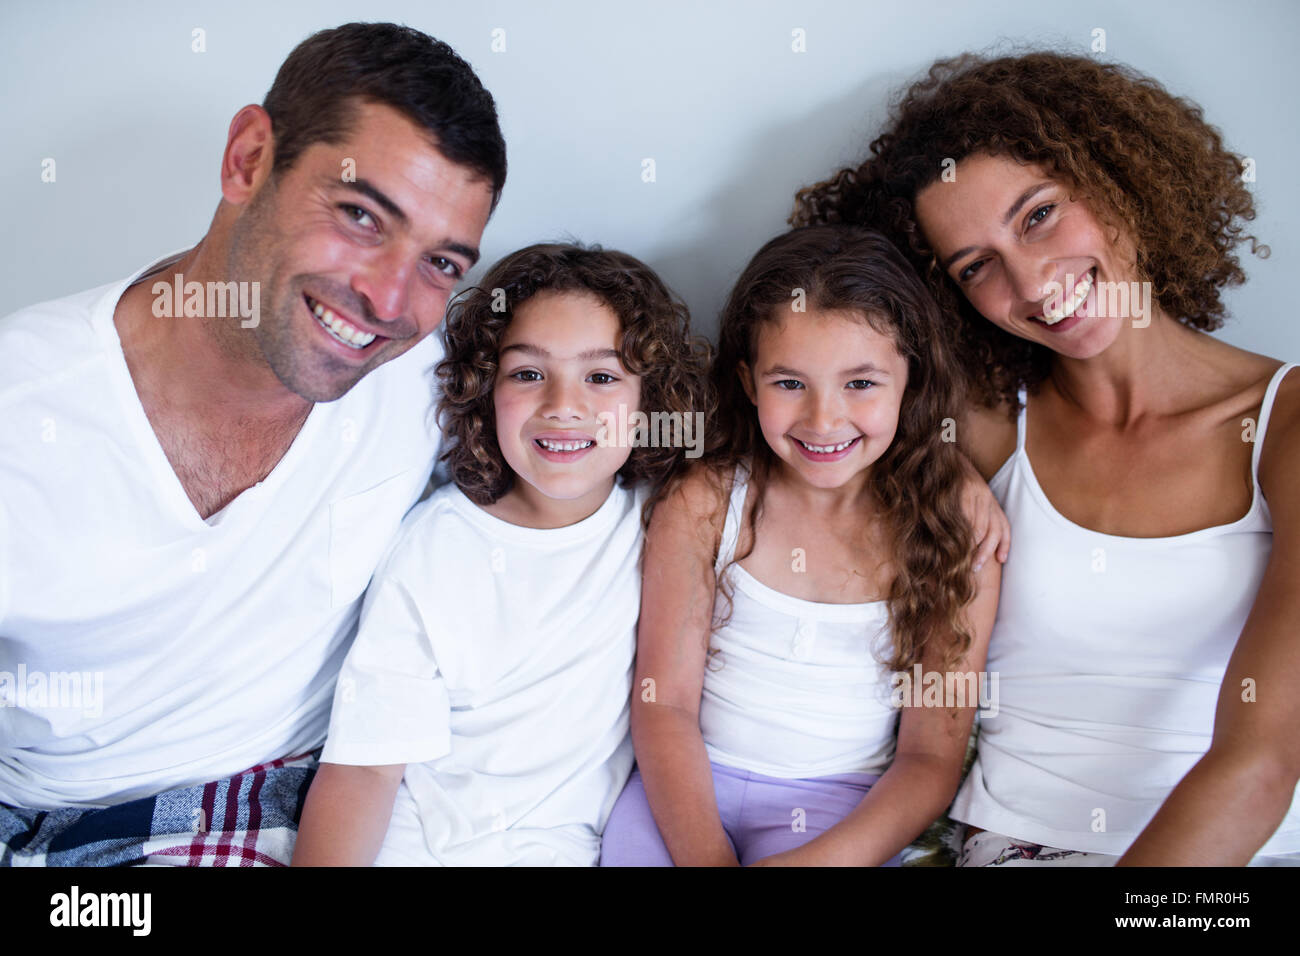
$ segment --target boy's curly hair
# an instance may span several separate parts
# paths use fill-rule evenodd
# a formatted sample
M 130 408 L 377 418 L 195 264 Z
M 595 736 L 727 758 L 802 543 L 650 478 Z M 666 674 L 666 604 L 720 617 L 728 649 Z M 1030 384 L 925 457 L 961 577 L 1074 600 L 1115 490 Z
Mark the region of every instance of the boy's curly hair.
M 962 378 L 937 305 L 902 254 L 880 233 L 864 228 L 842 225 L 795 229 L 764 244 L 744 270 L 724 309 L 710 385 L 719 405 L 710 425 L 705 477 L 712 481 L 722 501 L 728 500 L 723 487 L 737 463 L 751 461 L 756 504 L 748 520 L 751 529 L 760 522 L 765 489 L 778 459 L 762 435 L 756 411 L 737 373 L 741 361 L 754 370 L 759 332 L 764 325 L 801 320 L 792 307 L 792 290 L 803 289 L 807 309 L 853 313 L 878 333 L 889 336 L 908 367 L 894 441 L 871 467 L 871 486 L 888 530 L 895 575 L 887 597 L 891 626 L 888 668 L 899 671 L 913 666 L 935 642 L 946 666 L 954 666 L 970 647 L 971 637 L 962 613 L 974 596 L 972 533 L 961 504 L 964 472 L 956 445 L 946 438 L 947 426 L 963 403 Z M 734 599 L 725 576 L 718 576 L 726 605 Z M 715 630 L 731 615 L 729 611 L 714 621 Z M 751 553 L 751 548 L 733 558 L 733 565 Z
M 448 463 L 452 480 L 477 504 L 492 504 L 509 490 L 515 477 L 503 456 L 496 435 L 493 389 L 498 370 L 500 344 L 517 307 L 541 292 L 574 292 L 592 295 L 616 313 L 621 330 L 617 347 L 620 362 L 628 372 L 641 377 L 641 409 L 687 414 L 706 410 L 705 380 L 711 349 L 707 341 L 690 333 L 688 309 L 647 265 L 626 253 L 570 243 L 540 243 L 519 250 L 497 262 L 478 286 L 465 291 L 450 304 L 444 327 L 445 357 L 435 369 L 440 389 L 436 415 L 448 445 L 440 459 Z M 635 447 L 619 473 L 626 485 L 647 480 L 652 490 L 661 489 L 670 475 L 682 465 L 684 456 L 680 447 Z M 656 496 L 652 495 L 644 516 L 647 521 Z
M 914 202 L 919 192 L 940 178 L 943 161 L 984 153 L 1039 165 L 1091 201 L 1100 220 L 1131 235 L 1136 245 L 1138 278 L 1152 283 L 1153 296 L 1165 312 L 1194 329 L 1212 332 L 1222 326 L 1225 309 L 1219 290 L 1246 281 L 1233 249 L 1248 238 L 1252 252 L 1266 258 L 1269 250 L 1243 229 L 1255 215 L 1253 197 L 1242 181 L 1243 158 L 1225 148 L 1221 133 L 1205 121 L 1199 106 L 1169 93 L 1158 82 L 1126 66 L 1083 57 L 1042 51 L 993 59 L 972 53 L 938 61 L 894 103 L 885 132 L 870 144 L 870 155 L 859 167 L 842 169 L 828 180 L 797 192 L 791 225 L 844 222 L 879 228 L 907 255 L 946 312 L 958 316 L 959 354 L 982 403 L 1018 409 L 1017 390 L 1039 384 L 1048 374 L 1052 353 L 1048 348 L 1011 335 L 980 316 L 938 264 L 916 221 Z

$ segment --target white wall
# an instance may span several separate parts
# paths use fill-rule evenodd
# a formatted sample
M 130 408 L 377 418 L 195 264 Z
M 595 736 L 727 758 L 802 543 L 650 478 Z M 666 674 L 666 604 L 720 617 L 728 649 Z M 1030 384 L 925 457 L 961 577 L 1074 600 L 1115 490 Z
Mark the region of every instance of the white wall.
M 1251 281 L 1231 294 L 1227 341 L 1281 358 L 1300 359 L 1300 325 L 1292 313 L 1288 280 L 1300 271 L 1296 216 L 1299 185 L 1289 165 L 1300 152 L 1295 97 L 1300 81 L 1300 3 L 1151 0 L 959 2 L 724 2 L 657 0 L 653 3 L 535 2 L 211 2 L 6 2 L 0 9 L 0 177 L 5 203 L 0 239 L 0 313 L 119 278 L 166 251 L 191 244 L 205 231 L 219 197 L 218 169 L 229 120 L 242 105 L 261 101 L 281 61 L 298 41 L 318 29 L 357 19 L 403 21 L 448 42 L 471 62 L 497 100 L 509 151 L 510 171 L 504 198 L 484 238 L 485 264 L 530 241 L 566 236 L 625 250 L 650 262 L 691 305 L 699 327 L 712 334 L 723 297 L 751 253 L 783 227 L 795 190 L 860 157 L 881 122 L 889 94 L 937 57 L 1001 43 L 1036 44 L 1087 53 L 1096 27 L 1106 29 L 1107 58 L 1125 61 L 1200 103 L 1234 149 L 1257 160 L 1258 233 L 1273 249 L 1268 261 L 1244 255 Z M 56 158 L 57 182 L 41 183 L 41 162 Z M 191 52 L 191 29 L 206 30 L 206 53 Z M 794 28 L 806 30 L 807 53 L 791 52 Z M 641 162 L 656 161 L 657 182 L 642 183 Z M 493 28 L 505 29 L 506 51 L 490 51 Z

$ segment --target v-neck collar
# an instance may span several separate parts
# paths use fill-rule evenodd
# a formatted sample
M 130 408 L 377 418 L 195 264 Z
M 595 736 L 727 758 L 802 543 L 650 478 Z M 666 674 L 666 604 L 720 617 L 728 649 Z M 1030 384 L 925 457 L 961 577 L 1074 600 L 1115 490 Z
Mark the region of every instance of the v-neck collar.
M 144 409 L 128 367 L 114 319 L 115 310 L 124 292 L 138 280 L 174 263 L 193 247 L 186 247 L 154 262 L 111 286 L 92 307 L 91 322 L 106 351 L 111 384 L 126 424 L 140 451 L 142 459 L 154 477 L 160 504 L 168 509 L 191 531 L 200 532 L 229 522 L 243 515 L 255 516 L 263 510 L 278 488 L 298 467 L 300 461 L 308 452 L 321 425 L 320 403 L 314 403 L 290 446 L 265 479 L 245 489 L 218 511 L 204 519 L 197 510 L 172 466 Z

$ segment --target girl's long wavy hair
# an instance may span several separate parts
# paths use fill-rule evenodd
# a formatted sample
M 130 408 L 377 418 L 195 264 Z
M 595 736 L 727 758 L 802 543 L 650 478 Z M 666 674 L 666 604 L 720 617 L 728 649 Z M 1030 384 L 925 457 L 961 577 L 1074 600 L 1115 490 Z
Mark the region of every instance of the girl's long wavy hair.
M 1138 278 L 1152 282 L 1153 297 L 1164 311 L 1195 330 L 1213 331 L 1222 326 L 1225 310 L 1220 289 L 1246 281 L 1233 249 L 1249 239 L 1251 252 L 1266 258 L 1269 250 L 1243 229 L 1255 216 L 1253 197 L 1243 182 L 1244 158 L 1226 149 L 1220 131 L 1205 122 L 1200 106 L 1169 93 L 1156 81 L 1124 65 L 1043 51 L 995 59 L 971 53 L 938 61 L 894 103 L 885 131 L 870 144 L 867 160 L 797 194 L 790 223 L 796 226 L 841 222 L 878 228 L 905 253 L 945 312 L 957 316 L 959 357 L 981 402 L 1019 410 L 1018 390 L 1039 384 L 1050 371 L 1052 350 L 1009 334 L 981 316 L 939 266 L 917 223 L 914 204 L 919 191 L 939 180 L 945 164 L 980 152 L 1039 165 L 1090 201 L 1101 222 L 1127 231 L 1136 245 Z
M 792 310 L 792 291 L 802 288 L 808 310 L 851 312 L 880 333 L 889 336 L 906 362 L 908 376 L 893 442 L 871 468 L 871 486 L 888 532 L 895 575 L 887 596 L 892 645 L 887 666 L 894 670 L 909 669 L 936 640 L 946 666 L 953 666 L 968 650 L 972 639 L 961 614 L 975 593 L 971 567 L 973 536 L 960 503 L 964 473 L 955 444 L 946 439 L 963 400 L 961 381 L 939 311 L 920 279 L 895 247 L 877 231 L 848 226 L 798 228 L 770 241 L 757 252 L 739 279 L 725 307 L 710 379 L 718 404 L 710 429 L 708 471 L 724 502 L 723 485 L 739 462 L 751 462 L 756 504 L 747 522 L 751 532 L 761 517 L 765 487 L 778 461 L 761 432 L 755 408 L 744 390 L 738 371 L 741 362 L 754 369 L 759 331 L 766 324 L 800 321 L 801 313 Z M 724 570 L 718 581 L 728 606 L 733 594 Z M 732 565 L 753 551 L 751 546 L 733 558 Z M 714 621 L 715 630 L 729 613 Z
M 518 306 L 542 292 L 571 292 L 591 295 L 611 309 L 619 320 L 618 358 L 627 372 L 641 377 L 640 409 L 686 415 L 706 409 L 707 366 L 712 352 L 707 340 L 691 334 L 689 310 L 647 265 L 626 253 L 570 243 L 541 243 L 521 249 L 497 262 L 477 287 L 466 290 L 450 304 L 443 331 L 446 354 L 435 370 L 440 392 L 435 415 L 447 443 L 440 460 L 447 462 L 452 479 L 469 498 L 479 504 L 494 503 L 510 489 L 516 477 L 502 455 L 496 432 L 493 388 L 498 371 L 500 344 Z M 683 448 L 645 445 L 634 447 L 618 475 L 626 487 L 645 480 L 654 493 L 684 464 Z M 647 523 L 658 494 L 651 495 L 642 520 Z

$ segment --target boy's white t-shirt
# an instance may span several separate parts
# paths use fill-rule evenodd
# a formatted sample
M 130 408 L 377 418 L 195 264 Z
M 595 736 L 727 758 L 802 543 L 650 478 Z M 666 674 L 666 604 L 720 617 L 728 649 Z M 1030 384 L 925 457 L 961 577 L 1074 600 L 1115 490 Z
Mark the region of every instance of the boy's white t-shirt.
M 428 415 L 433 397 L 432 366 L 442 353 L 435 335 L 368 374 L 340 400 L 315 405 L 288 451 L 266 479 L 205 520 L 190 502 L 147 419 L 126 364 L 113 317 L 122 292 L 146 267 L 125 280 L 14 312 L 0 321 L 0 599 L 0 802 L 27 807 L 103 806 L 235 774 L 261 762 L 311 751 L 324 742 L 335 678 L 353 634 L 364 587 L 429 478 L 439 439 Z M 157 321 L 240 321 L 236 319 L 169 318 Z
M 323 761 L 351 765 L 407 764 L 398 808 L 413 798 L 421 823 L 423 846 L 398 849 L 402 856 L 445 865 L 593 865 L 598 861 L 600 834 L 631 769 L 630 696 L 640 598 L 641 510 L 645 494 L 616 485 L 603 505 L 584 521 L 558 529 L 529 529 L 508 523 L 478 508 L 455 485 L 447 485 L 413 510 L 367 592 L 357 637 L 340 673 Z

